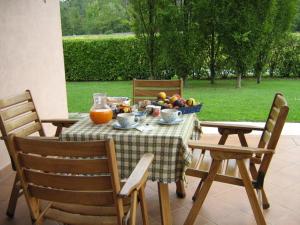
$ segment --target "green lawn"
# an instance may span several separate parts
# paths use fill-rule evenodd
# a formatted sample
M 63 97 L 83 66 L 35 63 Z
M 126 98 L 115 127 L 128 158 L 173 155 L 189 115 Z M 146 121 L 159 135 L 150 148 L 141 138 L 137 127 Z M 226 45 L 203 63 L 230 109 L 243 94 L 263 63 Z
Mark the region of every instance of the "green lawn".
M 184 90 L 184 98 L 192 97 L 204 104 L 202 110 L 198 115 L 201 120 L 222 121 L 265 121 L 269 112 L 269 108 L 272 102 L 273 97 L 276 92 L 280 92 L 284 93 L 288 101 L 290 107 L 290 111 L 288 119 L 291 122 L 300 122 L 300 80 L 270 80 L 268 79 L 257 85 L 254 80 L 243 80 L 243 86 L 240 90 L 235 88 L 235 80 L 217 80 L 216 85 L 210 85 L 208 80 L 197 80 L 189 81 Z M 70 112 L 88 112 L 92 103 L 92 94 L 104 92 L 111 96 L 127 96 L 131 97 L 132 93 L 132 86 L 130 81 L 117 81 L 113 82 L 67 82 L 68 106 Z

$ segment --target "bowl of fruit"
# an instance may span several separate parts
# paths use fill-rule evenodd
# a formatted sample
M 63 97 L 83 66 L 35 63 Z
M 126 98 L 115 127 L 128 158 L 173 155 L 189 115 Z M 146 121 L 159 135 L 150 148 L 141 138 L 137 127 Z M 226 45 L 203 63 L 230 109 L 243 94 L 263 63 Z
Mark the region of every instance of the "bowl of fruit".
M 160 107 L 163 109 L 170 109 L 172 108 L 177 109 L 183 113 L 181 114 L 188 114 L 193 113 L 200 112 L 200 111 L 202 107 L 202 103 L 198 103 L 194 98 L 191 98 L 185 99 L 178 94 L 175 94 L 171 96 L 167 96 L 165 92 L 159 92 L 157 96 L 157 100 L 151 102 L 153 103 L 150 104 L 162 106 Z

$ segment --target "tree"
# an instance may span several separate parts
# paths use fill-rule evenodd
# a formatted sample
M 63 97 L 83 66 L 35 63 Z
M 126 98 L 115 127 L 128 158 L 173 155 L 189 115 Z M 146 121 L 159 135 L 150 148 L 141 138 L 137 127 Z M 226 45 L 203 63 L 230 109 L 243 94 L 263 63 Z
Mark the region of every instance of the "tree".
M 210 78 L 211 84 L 213 84 L 215 80 L 217 73 L 218 60 L 221 49 L 221 43 L 219 39 L 219 32 L 222 27 L 222 23 L 221 12 L 223 11 L 222 6 L 222 1 L 216 0 L 203 0 L 201 1 L 195 1 L 196 8 L 195 12 L 197 17 L 196 20 L 199 26 L 199 35 L 202 37 L 200 42 L 198 44 L 202 44 L 204 45 L 202 49 L 206 49 L 201 53 L 206 53 L 209 62 Z
M 156 69 L 158 53 L 158 12 L 158 0 L 130 0 L 130 12 L 132 19 L 132 23 L 133 29 L 136 35 L 141 41 L 144 45 L 148 57 L 149 65 L 150 79 L 153 79 L 157 77 L 157 69 Z
M 297 11 L 294 22 L 293 23 L 293 30 L 297 32 L 300 32 L 300 1 L 298 0 L 297 5 Z
M 174 68 L 176 74 L 183 79 L 185 84 L 187 79 L 189 75 L 193 73 L 193 68 L 195 63 L 199 63 L 200 57 L 201 47 L 201 38 L 199 35 L 198 25 L 195 20 L 195 1 L 191 0 L 185 0 L 173 1 L 169 0 L 164 2 L 159 13 L 160 17 L 159 28 L 160 34 L 159 38 L 161 45 L 161 50 L 164 57 L 167 62 L 167 64 Z
M 262 7 L 261 14 L 267 14 L 265 20 L 260 22 L 264 22 L 264 26 L 260 26 L 260 34 L 261 32 L 260 38 L 257 42 L 258 49 L 256 57 L 256 61 L 254 67 L 254 73 L 257 79 L 258 85 L 261 81 L 261 78 L 263 70 L 269 59 L 270 54 L 271 50 L 275 48 L 279 41 L 285 37 L 287 33 L 290 29 L 296 13 L 296 5 L 298 0 L 275 0 L 270 3 L 270 10 L 267 11 L 266 8 Z M 258 17 L 263 19 L 263 16 Z
M 228 55 L 233 65 L 235 73 L 237 77 L 236 87 L 240 89 L 242 77 L 246 75 L 249 69 L 254 63 L 257 50 L 257 42 L 261 37 L 261 31 L 265 25 L 265 21 L 268 14 L 266 11 L 270 10 L 271 0 L 223 0 L 222 2 L 223 13 L 222 11 L 223 27 L 219 34 L 225 51 Z M 261 11 L 263 7 L 267 7 L 262 13 Z

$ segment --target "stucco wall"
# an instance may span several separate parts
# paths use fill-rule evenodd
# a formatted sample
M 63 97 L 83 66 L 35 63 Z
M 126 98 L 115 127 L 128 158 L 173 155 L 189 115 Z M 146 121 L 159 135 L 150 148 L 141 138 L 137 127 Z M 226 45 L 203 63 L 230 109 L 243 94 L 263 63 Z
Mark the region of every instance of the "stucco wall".
M 62 43 L 61 26 L 59 4 L 59 0 L 22 0 L 0 0 L 0 98 L 11 96 L 19 93 L 27 89 L 30 89 L 36 104 L 38 112 L 41 118 L 67 118 L 67 109 L 66 92 Z M 0 169 L 10 163 L 3 141 L 0 144 Z

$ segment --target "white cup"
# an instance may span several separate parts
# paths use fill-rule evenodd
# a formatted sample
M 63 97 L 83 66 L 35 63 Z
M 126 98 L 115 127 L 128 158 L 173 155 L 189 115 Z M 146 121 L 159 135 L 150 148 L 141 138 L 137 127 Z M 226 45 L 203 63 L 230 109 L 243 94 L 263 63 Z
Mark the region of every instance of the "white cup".
M 182 112 L 175 109 L 164 109 L 162 110 L 161 111 L 161 116 L 164 121 L 168 123 L 171 123 L 177 120 L 178 119 L 180 118 L 178 117 L 182 115 Z
M 121 113 L 117 115 L 117 118 L 116 118 L 121 127 L 126 128 L 130 127 L 136 123 L 136 119 L 134 114 L 132 113 Z

